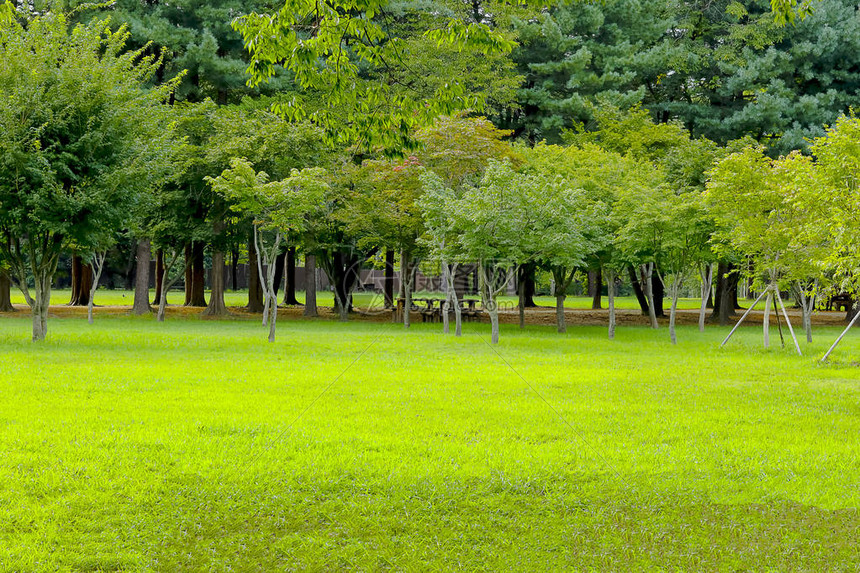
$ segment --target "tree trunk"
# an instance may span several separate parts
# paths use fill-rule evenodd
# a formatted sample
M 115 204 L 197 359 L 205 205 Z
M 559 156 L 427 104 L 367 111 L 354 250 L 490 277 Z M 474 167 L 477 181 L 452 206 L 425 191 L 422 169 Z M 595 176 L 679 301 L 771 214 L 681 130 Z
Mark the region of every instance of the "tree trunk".
M 0 312 L 14 312 L 15 309 L 11 302 L 11 278 L 0 268 Z
M 615 272 L 610 270 L 606 270 L 607 280 L 607 284 L 609 307 L 609 315 L 608 336 L 610 340 L 614 339 L 616 327 L 615 298 L 615 285 L 616 281 Z
M 164 254 L 163 249 L 158 249 L 156 255 L 156 266 L 155 270 L 156 274 L 155 279 L 155 293 L 152 304 L 156 305 L 160 304 L 161 293 L 164 281 L 164 276 L 165 272 L 164 265 Z
M 213 253 L 212 258 L 211 287 L 210 298 L 209 303 L 202 315 L 205 316 L 225 316 L 229 314 L 224 300 L 225 282 L 225 270 L 224 253 L 220 250 Z
M 267 283 L 266 287 L 268 294 L 267 298 L 269 302 L 268 307 L 269 315 L 268 319 L 269 331 L 268 340 L 271 344 L 275 341 L 276 331 L 276 325 L 278 313 L 278 301 L 276 289 L 276 285 L 277 263 L 275 270 L 269 268 L 267 272 Z M 278 235 L 278 242 L 280 239 L 280 235 Z M 277 242 L 275 247 L 277 249 Z
M 383 286 L 385 306 L 386 309 L 391 309 L 394 305 L 394 272 L 395 254 L 393 250 L 387 250 L 385 257 L 385 273 Z
M 718 318 L 720 326 L 725 326 L 729 324 L 731 317 L 735 316 L 737 293 L 738 273 L 732 273 L 733 265 L 721 262 L 718 266 L 715 293 L 714 310 L 711 318 Z
M 107 253 L 105 252 L 101 252 L 99 253 L 94 253 L 91 269 L 92 273 L 92 283 L 89 294 L 88 303 L 88 323 L 93 325 L 93 315 L 94 299 L 98 286 L 99 281 L 104 267 L 104 263 Z
M 253 313 L 262 313 L 264 309 L 262 283 L 259 272 L 257 268 L 257 261 L 258 255 L 252 230 L 252 234 L 249 239 L 248 244 L 249 261 L 248 270 L 248 283 L 249 287 L 247 311 Z
M 287 252 L 286 265 L 285 297 L 284 302 L 287 305 L 292 305 L 294 306 L 302 304 L 296 298 L 296 247 L 290 247 Z
M 414 277 L 413 270 L 413 265 L 410 254 L 406 250 L 401 250 L 401 260 L 400 271 L 404 302 L 403 323 L 405 328 L 410 328 L 411 324 L 412 290 Z
M 47 324 L 47 317 L 50 303 L 51 291 L 51 282 L 52 274 L 45 269 L 34 275 L 35 293 L 34 303 L 32 307 L 32 340 L 35 342 L 43 341 L 46 337 L 48 331 Z
M 653 306 L 655 316 L 659 318 L 665 318 L 664 306 L 665 290 L 665 286 L 657 273 L 653 271 L 654 267 L 652 263 L 652 273 L 651 281 L 652 293 L 651 302 Z
M 700 269 L 700 277 L 702 281 L 702 291 L 701 302 L 699 314 L 699 331 L 704 333 L 705 327 L 706 310 L 709 298 L 710 298 L 713 275 L 713 264 L 708 264 Z
M 151 254 L 151 247 L 149 239 L 140 239 L 137 244 L 135 290 L 134 301 L 132 311 L 134 315 L 141 315 L 151 313 L 151 308 L 149 302 L 149 277 Z
M 650 308 L 639 278 L 633 266 L 628 266 L 628 272 L 631 283 L 633 289 L 640 307 L 643 316 L 646 316 L 650 314 Z
M 523 283 L 523 304 L 524 308 L 536 308 L 537 306 L 534 300 L 535 292 L 535 279 L 536 265 L 532 264 L 528 264 L 521 268 L 519 273 L 520 279 Z
M 488 312 L 490 318 L 491 324 L 491 343 L 495 345 L 499 343 L 499 339 L 500 331 L 499 327 L 498 310 L 496 306 L 493 304 Z
M 190 306 L 192 300 L 193 278 L 193 271 L 191 263 L 193 260 L 193 252 L 191 243 L 186 243 L 184 247 L 185 264 L 184 277 L 184 283 L 185 295 L 184 306 Z
M 678 299 L 681 285 L 681 277 L 673 279 L 672 284 L 670 288 L 671 304 L 669 322 L 669 326 L 670 340 L 673 345 L 677 344 L 677 341 L 675 325 Z
M 588 273 L 589 293 L 592 298 L 592 310 L 602 310 L 602 273 L 600 268 L 596 270 L 590 271 Z
M 205 294 L 205 243 L 199 241 L 195 241 L 192 246 L 192 254 L 193 258 L 192 267 L 192 279 L 191 298 L 189 306 L 196 307 L 206 307 L 207 305 Z
M 316 293 L 316 277 L 317 273 L 316 266 L 316 255 L 305 254 L 305 298 L 304 317 L 318 317 Z
M 284 252 L 278 254 L 275 260 L 274 289 L 274 294 L 277 296 L 280 291 L 280 286 L 284 280 L 285 269 L 287 254 L 288 253 Z
M 75 253 L 72 258 L 71 276 L 72 280 L 71 289 L 71 296 L 69 306 L 87 306 L 89 302 L 90 291 L 92 287 L 93 279 L 92 267 L 84 263 L 83 258 Z
M 567 295 L 563 294 L 556 294 L 556 307 L 557 329 L 557 333 L 566 333 L 566 327 L 565 312 L 564 303 Z
M 455 315 L 455 336 L 462 336 L 462 310 L 461 305 L 455 285 L 455 282 L 459 265 L 457 264 L 449 265 L 443 261 L 443 266 L 446 270 L 445 275 L 447 286 L 446 300 L 443 309 L 443 314 L 445 322 L 444 333 L 448 334 L 448 315 L 450 311 L 452 302 Z
M 641 280 L 643 285 L 645 285 L 645 295 L 649 311 L 649 315 L 651 326 L 654 329 L 659 328 L 655 311 L 653 289 L 653 263 L 648 263 L 641 266 Z
M 525 328 L 525 284 L 524 275 L 521 268 L 520 278 L 517 283 L 518 301 L 519 327 L 521 330 Z
M 238 290 L 238 276 L 239 256 L 239 252 L 236 248 L 231 251 L 231 290 L 234 292 Z

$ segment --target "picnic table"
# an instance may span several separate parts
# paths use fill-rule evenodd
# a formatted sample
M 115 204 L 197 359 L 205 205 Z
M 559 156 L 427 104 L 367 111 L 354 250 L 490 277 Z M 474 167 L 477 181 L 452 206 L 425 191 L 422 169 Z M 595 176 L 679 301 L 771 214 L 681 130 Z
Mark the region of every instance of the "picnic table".
M 414 312 L 418 310 L 421 314 L 423 322 L 441 322 L 443 309 L 446 299 L 435 297 L 417 297 L 412 299 L 410 311 Z M 476 299 L 463 299 L 459 301 L 458 300 L 463 318 L 467 320 L 473 320 L 478 318 L 482 311 L 475 306 L 480 301 Z M 398 297 L 393 312 L 393 320 L 396 322 L 402 321 L 404 308 L 406 303 L 405 297 Z M 449 314 L 455 312 L 451 308 Z

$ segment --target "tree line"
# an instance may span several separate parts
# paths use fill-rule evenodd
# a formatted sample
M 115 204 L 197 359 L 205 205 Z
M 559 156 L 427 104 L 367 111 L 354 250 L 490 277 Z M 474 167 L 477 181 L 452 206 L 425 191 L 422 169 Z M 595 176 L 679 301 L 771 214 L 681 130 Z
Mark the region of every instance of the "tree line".
M 201 8 L 191 1 L 152 5 L 118 1 L 104 13 L 66 3 L 5 3 L 0 20 L 2 99 L 0 106 L 0 283 L 15 283 L 33 310 L 33 339 L 45 338 L 51 287 L 61 252 L 73 251 L 92 268 L 94 293 L 106 252 L 123 236 L 135 238 L 137 253 L 135 311 L 149 312 L 149 259 L 156 253 L 158 319 L 163 320 L 167 289 L 184 277 L 193 304 L 207 305 L 207 314 L 224 314 L 224 258 L 243 244 L 253 267 L 249 307 L 262 312 L 275 339 L 277 258 L 287 249 L 326 271 L 339 313 L 346 320 L 361 266 L 381 252 L 398 252 L 407 307 L 418 264 L 436 269 L 450 286 L 460 267 L 477 263 L 482 299 L 498 341 L 497 297 L 512 277 L 546 269 L 553 275 L 559 331 L 564 331 L 564 297 L 577 270 L 600 271 L 609 289 L 609 336 L 614 335 L 614 291 L 619 277 L 628 277 L 654 327 L 668 293 L 671 341 L 680 287 L 694 275 L 702 282 L 701 327 L 714 281 L 723 315 L 735 310 L 729 287 L 744 271 L 771 306 L 784 289 L 795 288 L 808 332 L 815 296 L 826 288 L 854 291 L 855 118 L 846 114 L 857 92 L 851 64 L 839 56 L 850 33 L 846 4 L 823 0 L 819 9 L 787 26 L 776 22 L 769 3 L 709 3 L 705 11 L 671 3 L 552 4 L 545 2 L 443 2 L 444 10 L 390 2 L 289 2 L 273 16 L 254 12 L 266 7 L 232 0 Z M 204 254 L 212 257 L 212 291 L 208 305 L 203 297 Z M 447 306 L 460 319 L 455 289 L 449 288 Z

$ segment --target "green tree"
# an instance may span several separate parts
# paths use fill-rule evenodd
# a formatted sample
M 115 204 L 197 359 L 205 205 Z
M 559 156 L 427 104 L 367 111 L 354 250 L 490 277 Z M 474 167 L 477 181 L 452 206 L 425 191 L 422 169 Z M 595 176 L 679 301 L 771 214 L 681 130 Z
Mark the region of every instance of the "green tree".
M 251 57 L 251 83 L 257 85 L 276 76 L 281 64 L 300 87 L 302 93 L 275 108 L 291 119 L 308 119 L 325 129 L 330 141 L 345 146 L 356 145 L 360 151 L 380 150 L 397 155 L 416 149 L 414 129 L 431 124 L 437 117 L 463 110 L 479 110 L 489 101 L 511 99 L 514 84 L 507 79 L 512 66 L 506 56 L 515 44 L 509 28 L 516 4 L 534 8 L 546 3 L 542 0 L 522 0 L 516 3 L 449 0 L 437 3 L 403 3 L 386 0 L 328 0 L 321 2 L 309 0 L 289 0 L 274 14 L 251 13 L 236 20 L 235 25 L 242 33 Z
M 258 271 L 263 277 L 263 266 L 266 265 L 264 325 L 268 322 L 270 343 L 275 341 L 278 302 L 275 287 L 275 261 L 283 240 L 304 230 L 308 216 L 320 202 L 327 186 L 325 182 L 326 172 L 320 168 L 294 169 L 288 178 L 271 182 L 266 172 L 256 172 L 247 159 L 234 159 L 229 168 L 216 178 L 206 178 L 213 189 L 232 201 L 234 209 L 241 213 L 250 214 L 254 219 L 254 233 Z
M 419 199 L 426 223 L 427 231 L 420 241 L 433 261 L 438 264 L 442 272 L 446 298 L 442 311 L 443 331 L 447 334 L 449 330 L 449 312 L 452 307 L 455 315 L 455 337 L 462 334 L 462 309 L 455 286 L 455 280 L 459 271 L 473 261 L 468 260 L 459 248 L 451 211 L 467 187 L 480 181 L 490 159 L 518 161 L 517 154 L 504 139 L 511 133 L 497 129 L 486 118 L 454 116 L 438 118 L 431 126 L 420 129 L 415 138 L 423 145 L 416 153 L 418 160 L 429 172 L 422 175 L 423 192 Z
M 0 25 L 0 222 L 0 249 L 33 312 L 33 340 L 43 340 L 47 332 L 47 316 L 52 281 L 61 251 L 71 244 L 84 251 L 93 249 L 108 229 L 121 229 L 136 200 L 136 195 L 154 185 L 152 163 L 163 157 L 161 151 L 167 144 L 159 127 L 165 116 L 162 104 L 173 85 L 169 83 L 157 89 L 143 89 L 160 64 L 158 58 L 125 51 L 126 30 L 112 32 L 102 20 L 70 27 L 65 16 L 53 14 L 33 17 L 24 23 L 5 17 Z M 28 284 L 33 280 L 33 296 Z
M 733 248 L 747 256 L 751 261 L 753 283 L 762 293 L 758 299 L 765 298 L 764 328 L 764 346 L 769 348 L 769 320 L 771 306 L 778 303 L 789 322 L 780 294 L 780 285 L 798 278 L 792 274 L 796 267 L 792 260 L 798 233 L 806 221 L 809 183 L 815 181 L 815 169 L 810 158 L 797 153 L 775 160 L 768 158 L 761 147 L 748 147 L 721 160 L 711 172 L 707 193 L 707 202 L 717 222 L 717 248 Z M 795 338 L 796 351 L 801 352 Z M 788 325 L 794 337 L 790 321 Z
M 540 199 L 541 185 L 545 182 L 537 177 L 517 173 L 510 164 L 491 160 L 479 184 L 466 189 L 462 196 L 453 201 L 451 212 L 454 227 L 458 234 L 459 250 L 470 260 L 477 261 L 481 295 L 483 307 L 490 317 L 492 331 L 491 338 L 492 344 L 498 344 L 499 330 L 497 297 L 505 290 L 515 275 L 519 266 L 539 251 L 540 237 L 532 232 L 540 220 L 540 210 L 535 208 Z

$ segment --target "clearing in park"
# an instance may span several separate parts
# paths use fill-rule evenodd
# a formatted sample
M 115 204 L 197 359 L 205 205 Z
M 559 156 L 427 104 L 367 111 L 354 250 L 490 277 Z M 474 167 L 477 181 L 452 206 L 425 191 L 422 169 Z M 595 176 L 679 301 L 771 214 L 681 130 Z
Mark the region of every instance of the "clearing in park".
M 25 317 L 0 319 L 0 569 L 7 571 L 496 570 L 756 570 L 849 570 L 858 560 L 860 476 L 857 366 L 844 360 L 860 355 L 860 340 L 850 335 L 830 365 L 783 350 L 760 350 L 760 330 L 743 328 L 727 348 L 717 349 L 727 329 L 678 328 L 684 343 L 674 346 L 645 327 L 622 328 L 611 342 L 601 327 L 573 327 L 563 336 L 549 328 L 505 326 L 499 346 L 489 345 L 489 325 L 466 323 L 463 337 L 443 336 L 438 325 L 415 325 L 407 332 L 399 324 L 282 321 L 278 343 L 269 345 L 258 322 L 102 317 L 91 326 L 81 319 L 56 319 L 48 342 L 34 346 L 27 340 L 29 321 Z M 831 340 L 840 329 L 824 328 L 818 339 Z M 819 356 L 828 346 L 822 342 L 804 348 Z

